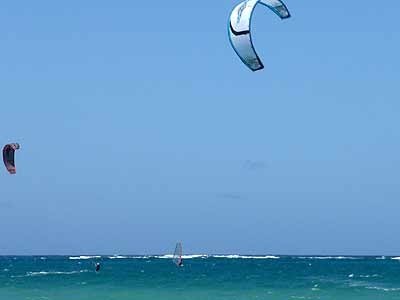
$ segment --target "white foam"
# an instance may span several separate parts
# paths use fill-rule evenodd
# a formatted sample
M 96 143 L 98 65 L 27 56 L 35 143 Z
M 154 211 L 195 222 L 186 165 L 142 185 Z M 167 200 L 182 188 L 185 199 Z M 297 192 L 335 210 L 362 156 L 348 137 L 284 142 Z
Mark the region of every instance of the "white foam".
M 192 259 L 203 258 L 207 258 L 208 256 L 209 255 L 199 254 L 194 254 L 192 255 L 182 255 L 182 259 Z M 165 254 L 167 255 L 155 256 L 154 257 L 154 258 L 165 259 L 172 259 L 173 257 L 173 255 L 171 254 Z
M 207 258 L 208 256 L 209 255 L 200 254 L 196 255 L 198 254 L 194 255 L 183 255 L 182 258 L 185 259 L 192 259 L 203 258 Z
M 118 255 L 114 255 L 112 256 L 108 256 L 109 259 L 148 259 L 152 257 L 153 256 L 130 256 Z
M 188 254 L 186 255 L 182 255 L 182 259 L 196 259 L 217 258 L 240 259 L 278 259 L 281 257 L 275 256 L 270 255 L 268 256 L 261 256 L 239 255 L 218 255 L 196 254 Z M 153 258 L 160 259 L 173 259 L 173 254 L 163 254 L 165 255 L 143 256 L 130 256 L 116 255 L 110 256 L 107 258 L 112 259 L 149 259 Z M 73 258 L 69 258 L 72 259 L 88 259 L 90 258 L 79 256 L 81 257 Z M 92 258 L 94 257 L 89 257 Z
M 72 256 L 68 258 L 71 260 L 80 260 L 95 259 L 101 258 L 101 256 Z
M 307 259 L 324 260 L 331 260 L 336 259 L 340 260 L 355 259 L 361 259 L 360 257 L 342 256 L 311 256 L 309 257 L 305 256 L 301 256 L 303 257 L 298 257 L 296 258 L 303 259 Z
M 374 286 L 368 286 L 364 288 L 369 289 L 384 291 L 387 292 L 397 291 L 400 291 L 400 288 L 389 288 Z
M 167 255 L 155 256 L 154 257 L 154 258 L 165 259 L 172 259 L 173 257 L 173 255 L 171 254 L 165 254 Z
M 89 272 L 89 270 L 81 270 L 79 271 L 64 272 L 58 271 L 46 271 L 32 272 L 28 272 L 24 275 L 21 275 L 11 276 L 12 278 L 29 277 L 39 276 L 54 275 L 70 275 L 84 273 Z
M 395 260 L 400 260 L 400 257 L 393 257 L 390 259 Z
M 281 257 L 273 256 L 258 256 L 240 255 L 215 255 L 211 257 L 217 258 L 221 258 L 236 259 L 278 259 Z
M 363 278 L 370 278 L 383 277 L 378 274 L 373 274 L 371 275 L 361 275 L 358 277 Z
M 79 271 L 63 272 L 53 271 L 45 272 L 47 271 L 33 272 L 28 272 L 27 271 L 26 276 L 37 276 L 54 275 L 69 275 L 83 273 L 88 272 L 88 270 L 81 270 Z

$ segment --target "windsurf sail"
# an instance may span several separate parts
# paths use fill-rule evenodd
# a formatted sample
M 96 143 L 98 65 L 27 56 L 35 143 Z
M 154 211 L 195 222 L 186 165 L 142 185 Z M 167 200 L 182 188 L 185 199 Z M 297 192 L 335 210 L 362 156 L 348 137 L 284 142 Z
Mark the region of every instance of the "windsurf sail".
M 173 256 L 173 261 L 177 266 L 181 266 L 183 262 L 182 257 L 182 246 L 181 242 L 178 242 L 176 245 L 175 250 Z

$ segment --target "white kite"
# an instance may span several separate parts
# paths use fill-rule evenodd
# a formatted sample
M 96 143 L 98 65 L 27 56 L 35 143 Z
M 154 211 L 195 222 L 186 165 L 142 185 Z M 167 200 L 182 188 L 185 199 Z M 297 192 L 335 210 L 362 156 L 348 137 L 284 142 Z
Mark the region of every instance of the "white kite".
M 262 70 L 264 66 L 256 52 L 252 42 L 251 34 L 250 30 L 252 17 L 255 8 L 257 4 L 261 4 L 269 8 L 282 19 L 290 18 L 290 14 L 285 4 L 280 0 L 246 0 L 235 7 L 231 14 L 229 22 L 229 36 L 232 47 L 245 65 L 247 66 L 253 71 Z

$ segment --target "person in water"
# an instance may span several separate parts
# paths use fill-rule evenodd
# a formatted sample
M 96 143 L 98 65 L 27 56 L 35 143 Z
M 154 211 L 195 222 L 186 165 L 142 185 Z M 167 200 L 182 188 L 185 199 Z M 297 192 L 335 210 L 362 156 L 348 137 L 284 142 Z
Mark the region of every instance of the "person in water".
M 101 267 L 100 263 L 96 263 L 95 266 L 95 271 L 98 272 L 99 272 Z
M 183 260 L 184 259 L 180 258 L 178 264 L 178 266 L 181 266 L 179 267 L 183 266 Z

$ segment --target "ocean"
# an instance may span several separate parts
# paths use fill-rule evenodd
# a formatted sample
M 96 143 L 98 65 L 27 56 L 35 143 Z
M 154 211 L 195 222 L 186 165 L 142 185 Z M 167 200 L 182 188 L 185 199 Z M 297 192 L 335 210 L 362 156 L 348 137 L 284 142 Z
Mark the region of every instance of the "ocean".
M 94 257 L 88 256 L 72 257 L 66 256 L 0 257 L 0 300 L 118 300 L 133 299 L 142 300 L 256 300 L 265 299 L 277 300 L 302 299 L 339 299 L 348 300 L 357 299 L 370 300 L 400 299 L 400 258 L 390 257 L 351 257 L 247 256 L 231 255 L 209 256 L 184 256 L 184 267 L 178 267 L 172 263 L 170 255 L 164 256 L 108 256 Z M 96 273 L 93 268 L 96 262 L 101 262 L 101 271 Z

